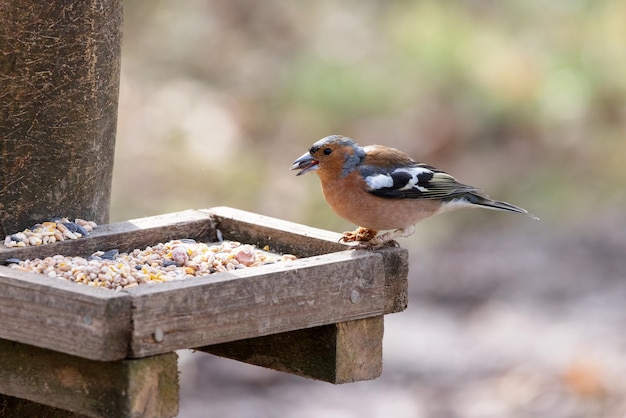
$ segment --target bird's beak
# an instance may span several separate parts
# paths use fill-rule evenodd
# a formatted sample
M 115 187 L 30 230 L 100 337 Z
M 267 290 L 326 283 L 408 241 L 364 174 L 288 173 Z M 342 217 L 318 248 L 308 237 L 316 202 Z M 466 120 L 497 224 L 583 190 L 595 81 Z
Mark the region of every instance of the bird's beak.
M 319 161 L 314 159 L 311 155 L 307 152 L 295 161 L 294 162 L 290 169 L 293 170 L 302 170 L 297 173 L 298 176 L 307 173 L 307 172 L 317 170 L 319 167 Z

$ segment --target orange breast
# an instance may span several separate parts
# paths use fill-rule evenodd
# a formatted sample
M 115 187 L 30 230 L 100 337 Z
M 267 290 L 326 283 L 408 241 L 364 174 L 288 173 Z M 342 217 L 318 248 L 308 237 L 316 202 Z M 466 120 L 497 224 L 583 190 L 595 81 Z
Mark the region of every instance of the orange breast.
M 364 182 L 359 174 L 355 172 L 340 180 L 325 179 L 320 175 L 323 193 L 330 207 L 341 217 L 359 226 L 376 230 L 383 230 L 404 228 L 436 213 L 439 208 L 439 202 L 431 200 L 399 199 L 392 199 L 375 196 L 366 191 Z

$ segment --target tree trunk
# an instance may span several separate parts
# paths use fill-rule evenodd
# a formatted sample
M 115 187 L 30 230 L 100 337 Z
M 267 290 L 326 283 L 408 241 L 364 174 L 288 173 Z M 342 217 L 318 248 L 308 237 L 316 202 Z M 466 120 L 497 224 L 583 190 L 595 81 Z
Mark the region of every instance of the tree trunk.
M 0 0 L 0 237 L 56 216 L 80 217 L 102 223 L 108 222 L 117 115 L 122 24 L 122 0 Z

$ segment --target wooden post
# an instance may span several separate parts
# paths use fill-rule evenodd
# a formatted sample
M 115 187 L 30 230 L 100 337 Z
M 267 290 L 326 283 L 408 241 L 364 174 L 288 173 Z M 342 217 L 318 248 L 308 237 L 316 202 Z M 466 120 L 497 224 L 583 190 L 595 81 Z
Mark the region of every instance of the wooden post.
M 102 223 L 108 222 L 117 115 L 122 25 L 122 0 L 52 0 L 43 2 L 36 0 L 0 0 L 0 131 L 0 237 L 56 216 L 80 217 Z M 2 396 L 0 400 L 0 412 L 5 416 L 76 416 L 16 398 Z M 24 381 L 20 370 L 10 381 L 4 376 L 0 380 L 4 390 L 9 382 Z M 5 345 L 0 348 L 0 355 L 4 359 L 13 354 L 13 349 Z M 6 373 L 11 364 L 10 360 L 0 371 Z M 38 356 L 31 354 L 33 362 L 39 360 Z M 27 394 L 16 394 L 31 399 Z M 38 353 L 40 349 L 28 347 Z
M 22 0 L 18 1 L 0 0 L 0 118 L 0 237 L 18 231 L 54 216 L 80 217 L 103 223 L 108 221 L 117 114 L 122 24 L 122 0 Z

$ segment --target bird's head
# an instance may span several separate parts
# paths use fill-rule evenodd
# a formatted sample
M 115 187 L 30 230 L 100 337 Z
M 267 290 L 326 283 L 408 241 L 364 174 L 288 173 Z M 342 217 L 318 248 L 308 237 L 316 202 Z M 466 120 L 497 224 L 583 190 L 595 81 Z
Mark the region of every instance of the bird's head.
M 344 177 L 354 170 L 358 166 L 365 156 L 365 152 L 355 141 L 350 138 L 338 135 L 333 135 L 324 138 L 318 141 L 311 146 L 308 152 L 304 154 L 293 163 L 290 170 L 300 170 L 296 175 L 301 175 L 311 171 L 321 170 L 317 173 L 319 174 L 324 171 Z

